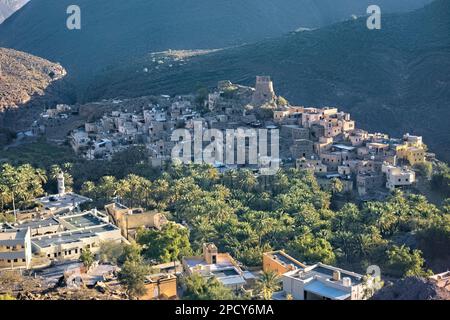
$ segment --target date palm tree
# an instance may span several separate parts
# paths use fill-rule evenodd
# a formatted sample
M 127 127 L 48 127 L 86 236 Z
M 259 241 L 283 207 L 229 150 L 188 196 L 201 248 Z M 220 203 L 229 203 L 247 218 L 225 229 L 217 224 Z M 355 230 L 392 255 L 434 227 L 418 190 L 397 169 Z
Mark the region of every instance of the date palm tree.
M 264 300 L 271 300 L 273 293 L 279 290 L 281 286 L 280 283 L 280 277 L 274 272 L 269 271 L 263 273 L 257 283 L 257 289 L 260 294 Z

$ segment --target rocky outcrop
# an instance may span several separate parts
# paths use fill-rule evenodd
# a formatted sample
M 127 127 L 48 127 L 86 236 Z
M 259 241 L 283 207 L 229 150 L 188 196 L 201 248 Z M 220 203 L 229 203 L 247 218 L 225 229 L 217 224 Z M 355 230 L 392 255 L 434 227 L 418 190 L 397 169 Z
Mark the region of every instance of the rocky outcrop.
M 438 286 L 428 279 L 416 277 L 408 277 L 386 286 L 376 293 L 372 298 L 372 300 L 450 300 L 450 292 L 447 290 Z
M 9 49 L 0 48 L 0 112 L 10 108 L 16 108 L 30 101 L 33 96 L 38 95 L 43 95 L 47 87 L 53 82 L 62 78 L 66 75 L 66 70 L 60 65 L 41 58 L 37 57 L 21 52 Z

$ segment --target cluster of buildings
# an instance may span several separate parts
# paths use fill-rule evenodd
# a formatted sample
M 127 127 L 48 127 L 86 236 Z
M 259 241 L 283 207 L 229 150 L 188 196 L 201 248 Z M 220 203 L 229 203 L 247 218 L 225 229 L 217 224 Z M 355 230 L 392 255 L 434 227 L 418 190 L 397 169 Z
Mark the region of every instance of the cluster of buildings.
M 42 119 L 54 119 L 58 118 L 63 119 L 67 119 L 73 112 L 77 113 L 76 109 L 72 109 L 72 106 L 70 106 L 66 104 L 58 104 L 54 107 L 56 108 L 51 108 L 47 109 L 40 115 Z
M 123 106 L 104 115 L 96 121 L 86 122 L 84 126 L 72 131 L 69 136 L 69 142 L 75 152 L 89 160 L 97 159 L 110 160 L 113 154 L 125 150 L 133 145 L 145 145 L 150 152 L 152 160 L 156 164 L 170 159 L 171 150 L 173 146 L 171 139 L 171 134 L 177 127 L 195 117 L 197 113 L 192 110 L 194 96 L 179 96 L 173 99 L 167 96 L 161 96 L 158 101 L 149 102 L 139 110 L 129 111 L 127 107 Z
M 273 294 L 273 299 L 282 300 L 290 299 L 299 300 L 321 300 L 325 299 L 336 300 L 360 300 L 365 299 L 366 286 L 373 285 L 369 282 L 364 282 L 363 275 L 321 263 L 307 266 L 282 251 L 274 251 L 263 253 L 263 271 L 275 273 L 280 279 L 282 290 Z M 182 263 L 185 275 L 198 274 L 205 278 L 214 277 L 225 286 L 237 292 L 253 292 L 258 277 L 253 273 L 245 269 L 227 253 L 219 253 L 217 247 L 211 243 L 204 243 L 203 248 L 203 255 L 196 257 L 184 257 Z
M 80 205 L 90 202 L 88 198 L 72 193 L 65 193 L 63 174 L 58 177 L 58 194 L 35 199 L 41 206 L 34 210 L 15 212 L 15 223 L 0 223 L 0 270 L 21 270 L 32 269 L 44 279 L 45 283 L 56 284 L 60 278 L 64 277 L 68 286 L 76 286 L 81 282 L 88 286 L 94 287 L 109 279 L 109 284 L 117 282 L 117 272 L 119 268 L 115 266 L 95 264 L 92 268 L 83 272 L 84 267 L 78 262 L 83 251 L 88 249 L 93 254 L 99 253 L 102 243 L 121 243 L 128 244 L 130 239 L 135 239 L 137 230 L 141 228 L 160 230 L 168 221 L 164 213 L 153 211 L 148 212 L 140 208 L 130 209 L 118 203 L 107 204 L 103 212 L 94 209 L 85 211 L 80 211 Z M 175 262 L 152 266 L 153 272 L 145 278 L 145 294 L 141 299 L 177 298 L 177 277 L 182 273 L 183 269 L 180 262 Z
M 87 273 L 81 273 L 79 267 L 73 268 L 72 264 L 77 262 L 84 250 L 89 249 L 93 254 L 98 253 L 103 242 L 129 243 L 128 240 L 134 239 L 138 228 L 151 228 L 159 231 L 168 221 L 163 213 L 151 211 L 147 212 L 139 208 L 130 209 L 118 203 L 107 204 L 103 213 L 95 209 L 81 212 L 72 207 L 73 203 L 57 200 L 66 196 L 60 181 L 59 194 L 43 198 L 38 201 L 46 201 L 52 196 L 56 203 L 53 207 L 48 204 L 38 216 L 36 211 L 33 216 L 26 212 L 17 215 L 18 219 L 15 223 L 5 223 L 0 226 L 0 269 L 37 269 L 40 274 L 45 275 L 54 282 L 62 274 L 69 279 L 82 278 L 84 283 L 93 285 L 107 274 L 113 273 L 111 267 L 96 266 Z M 207 279 L 215 278 L 226 287 L 236 292 L 253 292 L 258 275 L 246 269 L 228 253 L 220 253 L 214 243 L 204 243 L 201 256 L 182 257 L 182 262 L 176 261 L 152 266 L 153 272 L 145 278 L 145 295 L 140 299 L 172 299 L 179 296 L 179 288 L 178 278 L 197 274 Z M 351 272 L 319 263 L 312 266 L 307 266 L 281 251 L 267 253 L 263 254 L 263 270 L 274 272 L 282 276 L 283 292 L 275 294 L 274 298 L 282 298 L 289 294 L 296 300 L 326 298 L 343 300 L 348 299 L 362 299 L 362 276 Z M 72 194 L 68 197 L 77 199 L 78 203 L 83 203 L 82 197 Z
M 171 97 L 163 96 L 147 102 L 136 110 L 129 111 L 126 105 L 116 103 L 119 107 L 70 132 L 69 141 L 75 152 L 87 159 L 110 160 L 114 154 L 135 145 L 144 145 L 150 152 L 150 160 L 156 167 L 171 159 L 173 147 L 172 134 L 176 129 L 186 129 L 194 135 L 199 123 L 203 134 L 208 129 L 228 130 L 242 128 L 279 129 L 279 161 L 286 164 L 293 163 L 299 169 L 314 172 L 320 184 L 329 184 L 335 179 L 341 180 L 345 192 L 355 193 L 364 200 L 386 194 L 388 190 L 410 187 L 416 182 L 416 175 L 413 166 L 426 162 L 429 155 L 421 136 L 406 134 L 400 140 L 381 133 L 370 133 L 358 128 L 349 114 L 332 107 L 321 108 L 293 106 L 276 96 L 270 77 L 258 76 L 255 88 L 233 84 L 228 81 L 219 81 L 217 89 L 205 96 L 203 111 L 198 111 L 198 97 L 191 95 Z M 78 194 L 65 192 L 64 175 L 58 176 L 58 194 L 37 199 L 43 208 L 15 213 L 17 222 L 0 224 L 0 268 L 15 269 L 37 268 L 56 262 L 77 260 L 87 247 L 95 254 L 103 241 L 126 242 L 136 238 L 137 229 L 148 228 L 160 230 L 169 222 L 164 212 L 146 211 L 141 208 L 128 208 L 119 203 L 107 204 L 103 213 L 95 209 L 82 212 L 78 208 L 91 200 Z M 319 299 L 348 300 L 364 299 L 365 285 L 362 275 L 320 263 L 309 266 L 280 251 L 263 253 L 263 270 L 274 272 L 282 277 L 282 291 L 274 294 L 274 299 L 315 300 Z M 215 278 L 225 286 L 236 291 L 251 289 L 258 278 L 227 253 L 220 253 L 213 243 L 204 243 L 201 256 L 185 257 L 180 261 L 154 266 L 154 272 L 146 277 L 144 299 L 166 298 L 170 299 L 178 296 L 177 276 L 200 275 L 205 278 Z M 63 119 L 75 111 L 69 106 L 59 105 L 42 115 L 43 119 Z M 436 282 L 448 284 L 448 274 L 437 276 Z M 240 167 L 227 163 L 217 163 L 218 169 Z M 233 148 L 245 148 L 247 155 L 250 151 L 249 144 L 237 145 Z M 35 130 L 41 131 L 46 129 L 36 125 Z
M 82 272 L 78 261 L 83 251 L 89 249 L 93 254 L 98 253 L 103 242 L 127 243 L 136 237 L 137 230 L 142 228 L 160 230 L 169 222 L 163 212 L 147 211 L 138 208 L 130 209 L 118 203 L 107 204 L 103 213 L 95 209 L 84 211 L 80 211 L 78 206 L 90 200 L 79 195 L 64 193 L 64 180 L 61 174 L 58 185 L 58 194 L 38 199 L 44 207 L 40 211 L 28 212 L 18 212 L 15 223 L 3 223 L 0 227 L 0 269 L 35 269 L 41 275 L 55 282 L 63 274 L 69 286 L 73 281 L 75 288 L 81 280 L 86 285 L 105 290 L 109 285 L 114 287 L 118 280 L 117 273 L 120 269 L 112 265 L 95 265 L 92 269 Z M 283 251 L 264 252 L 262 271 L 275 273 L 280 276 L 282 290 L 273 294 L 273 299 L 318 300 L 324 299 L 339 300 L 357 300 L 366 299 L 367 289 L 373 283 L 365 281 L 363 275 L 321 263 L 307 265 L 290 256 Z M 180 296 L 179 278 L 197 274 L 206 279 L 215 278 L 226 287 L 237 293 L 252 295 L 257 284 L 259 271 L 248 270 L 228 253 L 221 253 L 213 243 L 204 243 L 201 256 L 187 256 L 178 261 L 151 266 L 152 271 L 145 279 L 145 292 L 141 299 L 175 299 Z M 440 286 L 446 288 L 449 274 L 445 273 L 431 278 Z
M 33 267 L 44 266 L 48 264 L 52 261 L 58 261 L 78 259 L 83 251 L 88 248 L 95 254 L 98 250 L 101 242 L 106 241 L 113 241 L 122 242 L 122 236 L 119 228 L 109 222 L 107 217 L 95 210 L 79 213 L 63 214 L 44 219 L 36 219 L 13 224 L 6 223 L 1 226 L 0 237 L 0 266 L 13 269 L 20 268 L 28 269 Z
M 228 81 L 220 81 L 216 90 L 202 99 L 204 105 L 199 106 L 198 96 L 194 95 L 177 96 L 173 98 L 166 96 L 155 97 L 138 109 L 131 110 L 132 101 L 128 104 L 117 104 L 113 111 L 108 112 L 94 121 L 85 122 L 84 126 L 71 131 L 69 135 L 69 142 L 75 152 L 87 159 L 99 159 L 110 160 L 113 154 L 125 150 L 133 145 L 144 145 L 150 152 L 151 164 L 160 165 L 166 161 L 171 161 L 171 157 L 176 141 L 172 141 L 173 131 L 180 128 L 186 129 L 193 133 L 195 124 L 201 123 L 202 130 L 213 129 L 221 130 L 243 128 L 257 128 L 262 127 L 262 123 L 253 112 L 252 102 L 262 103 L 271 101 L 275 96 L 269 77 L 258 77 L 257 89 L 245 86 L 235 85 Z
M 119 228 L 115 225 L 109 222 L 109 217 L 95 209 L 81 212 L 71 210 L 72 203 L 64 208 L 58 204 L 59 213 L 53 213 L 46 211 L 37 217 L 28 214 L 18 215 L 20 220 L 13 223 L 5 223 L 0 226 L 0 267 L 13 269 L 20 268 L 28 269 L 47 265 L 54 261 L 61 261 L 78 259 L 84 249 L 89 248 L 93 254 L 97 252 L 102 242 L 108 241 L 123 242 L 124 239 Z
M 286 106 L 274 111 L 274 120 L 281 127 L 281 135 L 284 140 L 281 144 L 290 145 L 291 158 L 296 159 L 296 168 L 303 170 L 309 170 L 315 173 L 319 178 L 323 178 L 322 182 L 335 178 L 341 179 L 345 191 L 351 192 L 355 190 L 360 197 L 368 197 L 377 193 L 413 185 L 417 179 L 413 166 L 427 161 L 426 145 L 422 142 L 422 137 L 405 134 L 402 139 L 391 138 L 386 134 L 372 133 L 356 128 L 355 123 L 351 118 L 350 114 L 340 111 L 336 108 L 313 108 Z
M 168 221 L 164 213 L 153 211 L 148 212 L 140 208 L 130 209 L 118 203 L 106 205 L 104 213 L 96 209 L 80 211 L 80 205 L 90 202 L 90 199 L 73 193 L 65 193 L 64 177 L 61 173 L 58 177 L 58 194 L 35 199 L 42 206 L 35 210 L 15 212 L 15 223 L 4 223 L 0 225 L 0 268 L 13 269 L 26 269 L 42 267 L 49 265 L 53 262 L 62 262 L 68 260 L 75 260 L 79 258 L 84 249 L 88 248 L 93 254 L 97 253 L 102 242 L 128 243 L 128 239 L 134 239 L 138 228 L 150 228 L 160 230 Z
M 345 191 L 351 192 L 362 198 L 378 198 L 387 194 L 390 189 L 409 187 L 415 183 L 416 177 L 413 166 L 427 161 L 427 149 L 420 136 L 404 135 L 402 139 L 396 139 L 381 133 L 370 133 L 357 127 L 349 114 L 334 107 L 317 108 L 313 107 L 293 106 L 276 96 L 270 76 L 257 76 L 255 88 L 234 84 L 229 81 L 220 81 L 216 89 L 209 93 L 205 99 L 203 111 L 199 110 L 198 97 L 191 95 L 171 97 L 163 96 L 146 104 L 138 110 L 128 112 L 125 105 L 104 115 L 96 121 L 88 122 L 82 127 L 71 132 L 69 138 L 70 143 L 75 151 L 87 159 L 110 159 L 115 152 L 126 150 L 130 145 L 145 145 L 150 152 L 150 161 L 155 165 L 160 165 L 166 161 L 171 161 L 172 152 L 176 142 L 172 141 L 172 134 L 175 129 L 182 128 L 189 130 L 194 138 L 195 123 L 201 123 L 202 130 L 215 129 L 224 130 L 253 128 L 278 129 L 280 138 L 277 162 L 288 166 L 294 161 L 297 168 L 314 172 L 322 184 L 329 184 L 333 178 L 341 179 Z M 246 167 L 258 172 L 262 158 L 256 164 L 238 164 L 227 161 L 217 161 L 217 167 L 221 169 L 233 169 L 237 167 Z M 245 156 L 248 160 L 250 151 L 246 150 Z M 240 148 L 238 143 L 234 145 L 235 151 Z M 222 150 L 219 154 L 226 154 L 227 150 Z

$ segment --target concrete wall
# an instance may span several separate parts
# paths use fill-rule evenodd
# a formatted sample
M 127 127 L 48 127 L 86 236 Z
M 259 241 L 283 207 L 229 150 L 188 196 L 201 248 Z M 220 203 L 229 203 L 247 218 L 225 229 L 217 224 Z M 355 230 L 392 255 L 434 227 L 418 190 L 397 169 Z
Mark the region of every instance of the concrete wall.
M 155 282 L 145 284 L 146 293 L 139 299 L 144 300 L 148 300 L 157 299 L 161 297 L 173 298 L 177 296 L 177 277 L 167 277 L 165 278 L 155 279 Z

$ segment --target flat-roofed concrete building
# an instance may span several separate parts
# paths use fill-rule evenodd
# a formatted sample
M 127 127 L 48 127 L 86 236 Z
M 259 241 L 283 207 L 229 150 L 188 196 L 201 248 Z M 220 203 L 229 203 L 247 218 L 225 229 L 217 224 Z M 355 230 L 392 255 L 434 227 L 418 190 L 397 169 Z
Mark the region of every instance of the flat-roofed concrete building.
M 414 171 L 404 167 L 397 167 L 383 163 L 382 170 L 386 175 L 386 188 L 392 191 L 397 188 L 402 187 L 409 186 L 415 183 L 416 177 Z
M 218 253 L 217 247 L 211 243 L 205 243 L 203 246 L 203 256 L 184 257 L 182 264 L 187 275 L 191 275 L 195 273 L 199 274 L 203 277 L 208 278 L 214 277 L 225 286 L 232 289 L 237 290 L 241 288 L 246 284 L 248 279 L 255 277 L 249 273 L 243 271 L 236 261 L 227 253 Z
M 310 158 L 314 155 L 314 144 L 311 140 L 301 139 L 297 139 L 291 142 L 291 144 L 292 144 L 290 148 L 291 156 L 295 159 L 297 159 L 301 157 Z
M 5 225 L 4 227 L 0 226 L 0 269 L 6 268 L 10 269 L 22 268 L 26 269 L 30 268 L 32 255 L 31 250 L 31 246 L 30 229 L 28 228 L 22 230 L 18 230 Z
M 45 256 L 51 260 L 69 260 L 78 259 L 85 248 L 89 248 L 91 252 L 95 253 L 99 250 L 101 242 L 106 241 L 115 241 L 120 242 L 122 237 L 118 228 L 110 224 L 106 224 L 89 228 L 65 231 L 56 234 L 36 237 L 32 238 L 32 242 L 33 250 L 36 254 Z
M 63 193 L 65 194 L 52 195 L 36 199 L 40 203 L 46 210 L 50 210 L 54 214 L 66 213 L 74 210 L 82 204 L 92 200 L 88 198 L 74 193 Z
M 9 248 L 15 244 L 15 250 L 10 250 L 9 254 L 14 253 L 17 257 L 17 263 L 21 262 L 28 268 L 33 265 L 30 264 L 34 258 L 42 264 L 52 261 L 58 261 L 78 259 L 85 248 L 89 248 L 91 252 L 96 253 L 100 247 L 101 242 L 108 241 L 121 242 L 126 240 L 122 237 L 120 229 L 109 222 L 108 217 L 94 209 L 83 213 L 59 215 L 44 219 L 36 219 L 25 222 L 8 225 L 9 229 L 0 234 L 0 242 L 3 243 L 5 248 Z M 15 264 L 14 268 L 22 267 L 21 265 Z M 11 255 L 13 263 L 15 258 Z M 19 245 L 24 247 L 19 250 Z M 4 247 L 0 244 L 0 248 Z M 23 261 L 18 259 L 26 259 Z
M 58 193 L 56 194 L 42 197 L 35 200 L 43 206 L 44 210 L 49 211 L 54 215 L 58 214 L 67 213 L 73 211 L 83 204 L 88 202 L 92 202 L 92 199 L 82 196 L 72 192 L 66 192 L 65 180 L 63 172 L 59 172 L 57 179 L 57 187 Z
M 72 214 L 53 218 L 58 224 L 58 229 L 53 232 L 41 233 L 32 237 L 33 252 L 41 256 L 44 256 L 51 260 L 65 260 L 78 259 L 83 249 L 88 248 L 95 254 L 98 250 L 101 242 L 106 241 L 111 241 L 122 242 L 121 230 L 108 222 L 108 217 L 99 213 L 96 209 L 79 214 Z
M 294 270 L 284 274 L 282 277 L 283 289 L 284 293 L 291 295 L 296 300 L 360 300 L 364 299 L 364 293 L 363 276 L 359 274 L 324 264 L 320 263 L 301 269 Z

